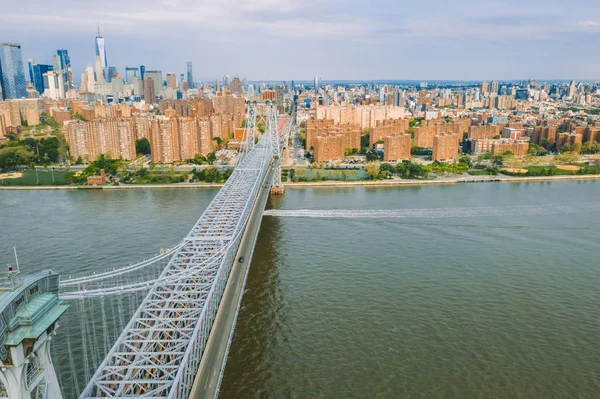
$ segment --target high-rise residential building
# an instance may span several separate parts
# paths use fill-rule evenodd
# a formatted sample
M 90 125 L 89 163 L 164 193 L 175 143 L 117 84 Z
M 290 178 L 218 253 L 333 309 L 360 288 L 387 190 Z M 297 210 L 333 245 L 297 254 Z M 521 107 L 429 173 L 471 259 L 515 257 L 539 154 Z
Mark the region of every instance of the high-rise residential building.
M 100 35 L 99 24 L 98 26 L 97 35 L 95 39 L 95 42 L 96 56 L 99 56 L 101 61 L 101 67 L 103 68 L 108 66 L 107 61 L 104 38 Z
M 196 87 L 195 86 L 193 76 L 193 66 L 191 61 L 188 61 L 187 64 L 187 76 L 188 88 L 192 89 Z
M 127 83 L 131 84 L 133 81 L 134 77 L 139 76 L 139 69 L 136 67 L 126 67 L 125 72 L 125 76 Z
M 145 73 L 145 80 L 149 78 L 151 78 L 153 82 L 154 88 L 154 92 L 155 96 L 159 96 L 163 90 L 163 83 L 162 72 L 158 70 L 146 70 Z
M 490 93 L 494 94 L 498 94 L 499 90 L 499 85 L 498 81 L 495 81 L 495 80 L 491 82 Z
M 145 75 L 146 67 L 144 65 L 140 65 L 140 79 L 143 81 L 145 79 Z
M 167 88 L 176 89 L 177 87 L 177 79 L 176 74 L 172 73 L 167 73 L 166 78 Z
M 315 92 L 319 92 L 318 91 L 320 88 L 321 82 L 321 78 L 319 76 L 315 76 L 314 81 L 314 86 Z
M 384 138 L 384 161 L 388 162 L 391 161 L 396 161 L 404 159 L 409 159 L 411 154 L 411 134 L 392 134 Z
M 236 75 L 231 82 L 230 86 L 230 90 L 233 95 L 234 94 L 238 95 L 238 96 L 242 94 L 242 84 L 239 78 Z
M 27 97 L 26 82 L 20 44 L 2 43 L 0 46 L 0 99 L 14 99 Z
M 459 135 L 455 133 L 441 133 L 434 136 L 432 156 L 432 160 L 450 160 L 454 158 L 458 155 L 458 149 Z
M 33 72 L 33 78 L 32 82 L 35 88 L 41 96 L 45 90 L 44 79 L 43 75 L 48 72 L 53 70 L 53 66 L 44 64 L 35 64 L 32 66 Z
M 155 89 L 155 85 L 153 79 L 149 76 L 148 75 L 144 81 L 143 87 L 144 93 L 144 100 L 147 104 L 151 104 L 155 102 L 156 98 Z
M 483 81 L 481 84 L 481 91 L 484 95 L 485 94 L 489 92 L 489 83 L 487 81 Z

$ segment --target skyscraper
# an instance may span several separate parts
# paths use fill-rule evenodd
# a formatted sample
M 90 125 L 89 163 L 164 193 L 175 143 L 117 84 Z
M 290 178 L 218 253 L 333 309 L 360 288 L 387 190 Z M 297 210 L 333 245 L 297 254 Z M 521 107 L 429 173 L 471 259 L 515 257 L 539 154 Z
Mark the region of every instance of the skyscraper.
M 70 58 L 66 49 L 57 49 L 57 55 L 59 59 L 63 79 L 65 88 L 68 89 L 72 82 Z
M 65 94 L 64 83 L 63 78 L 61 73 L 57 72 L 50 71 L 45 74 L 46 80 L 48 84 L 48 87 L 45 91 L 44 95 L 49 98 L 54 99 L 64 98 Z
M 226 74 L 223 79 L 223 86 L 227 87 L 228 89 L 230 84 L 230 79 L 229 75 Z
M 17 44 L 7 43 L 2 43 L 0 46 L 0 86 L 2 93 L 0 99 L 16 99 L 24 97 L 27 97 L 25 74 L 21 51 L 21 46 Z
M 79 90 L 85 92 L 90 93 L 94 93 L 95 89 L 95 84 L 94 86 L 95 81 L 94 76 L 94 71 L 91 65 L 88 65 L 88 66 L 85 71 L 87 78 L 87 87 L 83 87 L 83 88 Z
M 160 95 L 163 90 L 163 83 L 162 72 L 157 70 L 149 70 L 145 72 L 145 77 L 144 81 L 145 81 L 150 78 L 151 78 L 154 86 L 154 95 L 156 96 L 160 96 Z M 144 91 L 146 90 L 144 84 Z
M 43 76 L 48 72 L 53 70 L 52 65 L 39 64 L 32 65 L 33 74 L 33 78 L 32 82 L 35 88 L 39 93 L 40 95 L 44 93 L 45 89 L 44 80 Z
M 166 77 L 167 87 L 167 88 L 176 89 L 177 87 L 177 79 L 175 74 L 173 73 L 167 73 Z
M 193 77 L 193 68 L 192 63 L 193 62 L 189 61 L 187 63 L 187 76 L 188 88 L 192 89 L 195 88 Z
M 100 35 L 99 26 L 98 24 L 98 29 L 96 39 L 95 37 L 95 42 L 96 56 L 100 57 L 102 69 L 103 68 L 108 66 L 107 61 L 106 55 L 104 38 Z
M 63 71 L 66 71 L 70 65 L 70 58 L 66 49 L 58 49 L 57 52 L 58 57 L 60 57 L 60 61 L 61 67 Z
M 143 82 L 145 79 L 145 75 L 146 67 L 144 65 L 140 65 L 140 78 Z
M 33 66 L 35 63 L 35 61 L 31 59 L 29 59 L 28 62 L 28 66 L 30 82 L 33 83 L 34 81 L 33 70 Z
M 127 83 L 131 84 L 133 81 L 134 77 L 139 76 L 139 69 L 136 67 L 126 67 L 125 71 L 125 75 Z
M 102 66 L 102 60 L 100 56 L 96 54 L 95 61 L 95 67 L 96 81 L 98 84 L 102 84 L 106 83 L 104 76 L 104 69 Z
M 320 90 L 321 78 L 319 76 L 315 76 L 314 81 L 314 86 L 315 92 L 318 92 L 319 88 Z

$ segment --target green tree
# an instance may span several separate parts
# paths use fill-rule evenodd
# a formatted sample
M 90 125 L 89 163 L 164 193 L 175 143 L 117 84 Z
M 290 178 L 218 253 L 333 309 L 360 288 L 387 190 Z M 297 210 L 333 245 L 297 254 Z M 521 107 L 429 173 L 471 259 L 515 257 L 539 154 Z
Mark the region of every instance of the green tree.
M 193 159 L 193 163 L 199 165 L 205 164 L 209 162 L 208 161 L 206 157 L 198 153 L 196 153 Z
M 471 157 L 464 155 L 466 156 L 461 156 L 458 161 L 461 165 L 462 164 L 466 165 L 467 168 L 472 168 L 473 164 Z
M 364 134 L 366 135 L 361 135 L 360 144 L 361 148 L 369 148 L 370 138 L 370 134 Z
M 139 155 L 147 155 L 151 154 L 151 147 L 150 143 L 148 139 L 144 137 L 141 138 L 136 140 L 136 154 Z
M 493 165 L 497 167 L 501 167 L 503 164 L 503 157 L 500 155 L 495 155 L 494 157 L 493 155 L 492 161 Z
M 554 143 L 552 143 L 546 139 L 545 138 L 541 140 L 540 145 L 548 151 L 550 152 L 554 150 L 555 147 Z
M 530 154 L 536 156 L 544 156 L 548 154 L 548 150 L 542 146 L 530 142 L 528 150 L 528 154 Z
M 215 162 L 217 158 L 216 157 L 215 150 L 207 155 L 207 162 L 211 165 Z
M 370 178 L 374 180 L 378 178 L 380 173 L 380 168 L 378 164 L 373 162 L 365 164 L 365 170 L 367 174 Z
M 38 148 L 39 152 L 40 160 L 43 163 L 57 163 L 59 156 L 59 148 L 61 144 L 57 137 L 50 137 L 49 138 L 40 140 L 40 144 Z
M 600 143 L 599 143 L 595 141 L 587 141 L 582 147 L 581 153 L 584 154 L 595 154 L 600 152 Z
M 218 169 L 214 167 L 208 167 L 203 170 L 204 174 L 204 180 L 209 183 L 218 181 L 219 175 Z
M 78 157 L 75 163 L 76 165 L 80 165 L 83 164 L 83 160 L 81 156 L 78 156 Z
M 0 170 L 4 172 L 15 170 L 17 166 L 28 165 L 30 164 L 33 158 L 33 154 L 25 148 L 21 146 L 16 147 L 7 147 L 0 150 Z

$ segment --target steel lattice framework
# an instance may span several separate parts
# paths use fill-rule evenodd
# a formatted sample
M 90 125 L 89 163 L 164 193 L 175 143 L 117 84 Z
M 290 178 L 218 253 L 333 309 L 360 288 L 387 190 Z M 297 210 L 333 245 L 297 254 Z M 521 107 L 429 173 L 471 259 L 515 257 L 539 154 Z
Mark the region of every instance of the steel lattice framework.
M 202 356 L 243 232 L 269 168 L 276 166 L 280 145 L 276 126 L 269 120 L 267 132 L 257 144 L 247 152 L 226 183 L 180 245 L 174 248 L 173 256 L 155 284 L 151 289 L 82 393 L 79 398 L 120 398 L 125 397 L 188 398 Z M 276 110 L 270 110 L 269 117 L 277 121 Z

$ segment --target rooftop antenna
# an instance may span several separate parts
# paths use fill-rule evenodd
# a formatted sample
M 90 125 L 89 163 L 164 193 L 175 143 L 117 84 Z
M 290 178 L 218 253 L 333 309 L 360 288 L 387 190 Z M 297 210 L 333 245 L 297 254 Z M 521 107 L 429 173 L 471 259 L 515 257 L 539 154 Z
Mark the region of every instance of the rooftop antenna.
M 100 36 L 99 23 L 97 23 L 97 32 L 99 38 Z

